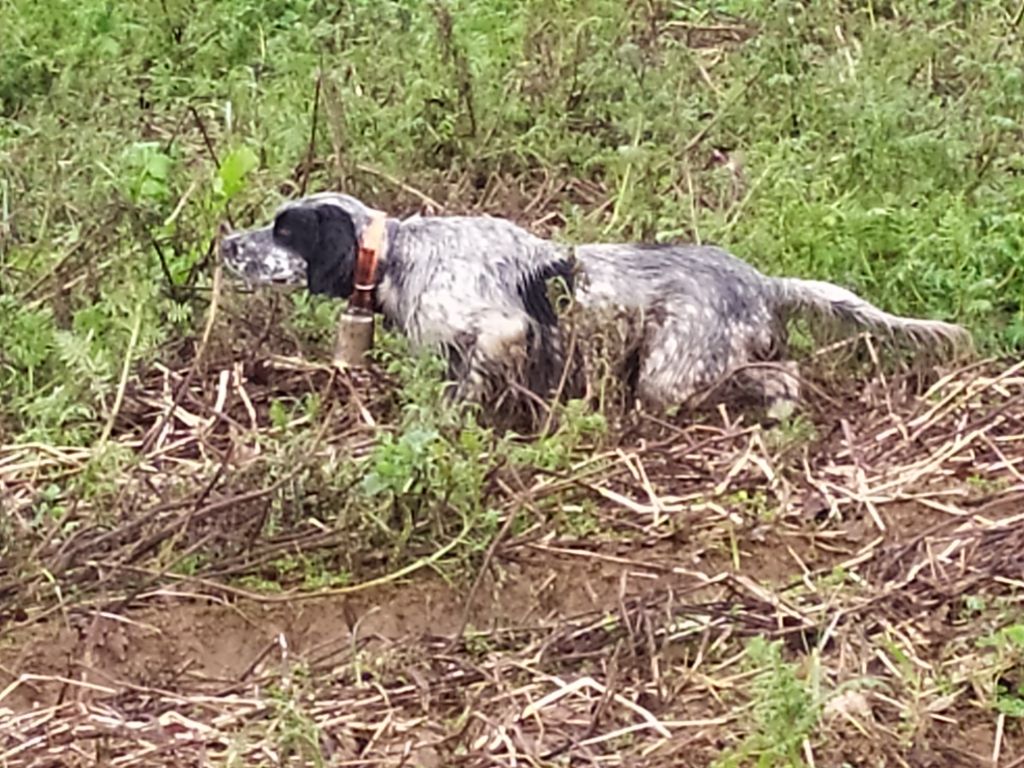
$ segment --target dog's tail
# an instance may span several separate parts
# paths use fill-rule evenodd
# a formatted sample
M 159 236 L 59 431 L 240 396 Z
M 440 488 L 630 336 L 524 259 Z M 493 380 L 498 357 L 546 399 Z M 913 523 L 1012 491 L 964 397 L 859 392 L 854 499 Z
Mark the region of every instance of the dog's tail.
M 788 309 L 810 310 L 828 317 L 834 317 L 866 327 L 905 334 L 916 342 L 926 342 L 952 345 L 954 348 L 969 347 L 973 344 L 969 332 L 961 326 L 941 321 L 903 317 L 886 312 L 848 290 L 828 282 L 795 278 L 777 278 L 779 304 Z

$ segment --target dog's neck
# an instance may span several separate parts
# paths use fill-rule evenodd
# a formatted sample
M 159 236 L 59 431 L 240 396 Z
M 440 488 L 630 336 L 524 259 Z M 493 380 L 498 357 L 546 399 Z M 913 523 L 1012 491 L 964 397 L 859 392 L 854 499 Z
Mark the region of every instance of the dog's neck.
M 371 211 L 368 222 L 361 232 L 357 249 L 357 256 L 355 268 L 353 293 L 350 299 L 350 305 L 369 313 L 373 313 L 375 306 L 375 295 L 380 279 L 381 263 L 385 257 L 388 237 L 386 213 L 380 211 Z

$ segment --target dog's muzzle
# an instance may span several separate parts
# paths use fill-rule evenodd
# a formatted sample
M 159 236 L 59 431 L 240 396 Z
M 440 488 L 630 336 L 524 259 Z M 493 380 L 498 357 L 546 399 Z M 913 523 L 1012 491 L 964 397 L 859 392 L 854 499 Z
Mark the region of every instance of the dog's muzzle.
M 271 227 L 257 230 L 232 234 L 221 238 L 219 246 L 219 253 L 222 260 L 231 271 L 251 285 L 273 285 L 291 287 L 303 286 L 306 282 L 306 263 L 301 257 L 287 249 L 281 247 L 274 242 Z

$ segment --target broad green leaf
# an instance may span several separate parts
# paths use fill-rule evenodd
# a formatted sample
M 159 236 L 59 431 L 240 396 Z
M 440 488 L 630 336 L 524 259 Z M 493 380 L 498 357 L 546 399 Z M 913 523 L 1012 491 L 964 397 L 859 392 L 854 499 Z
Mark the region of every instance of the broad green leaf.
M 225 157 L 219 169 L 215 183 L 215 188 L 217 193 L 227 199 L 233 198 L 244 186 L 244 180 L 247 175 L 258 166 L 258 158 L 254 151 L 245 145 L 237 148 Z

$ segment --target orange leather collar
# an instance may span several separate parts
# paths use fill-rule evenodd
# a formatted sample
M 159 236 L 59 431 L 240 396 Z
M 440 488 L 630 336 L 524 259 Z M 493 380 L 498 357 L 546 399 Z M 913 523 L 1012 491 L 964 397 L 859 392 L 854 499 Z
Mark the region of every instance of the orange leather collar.
M 360 238 L 354 276 L 354 291 L 349 303 L 351 307 L 372 313 L 374 309 L 374 303 L 379 255 L 385 232 L 385 213 L 374 211 Z

